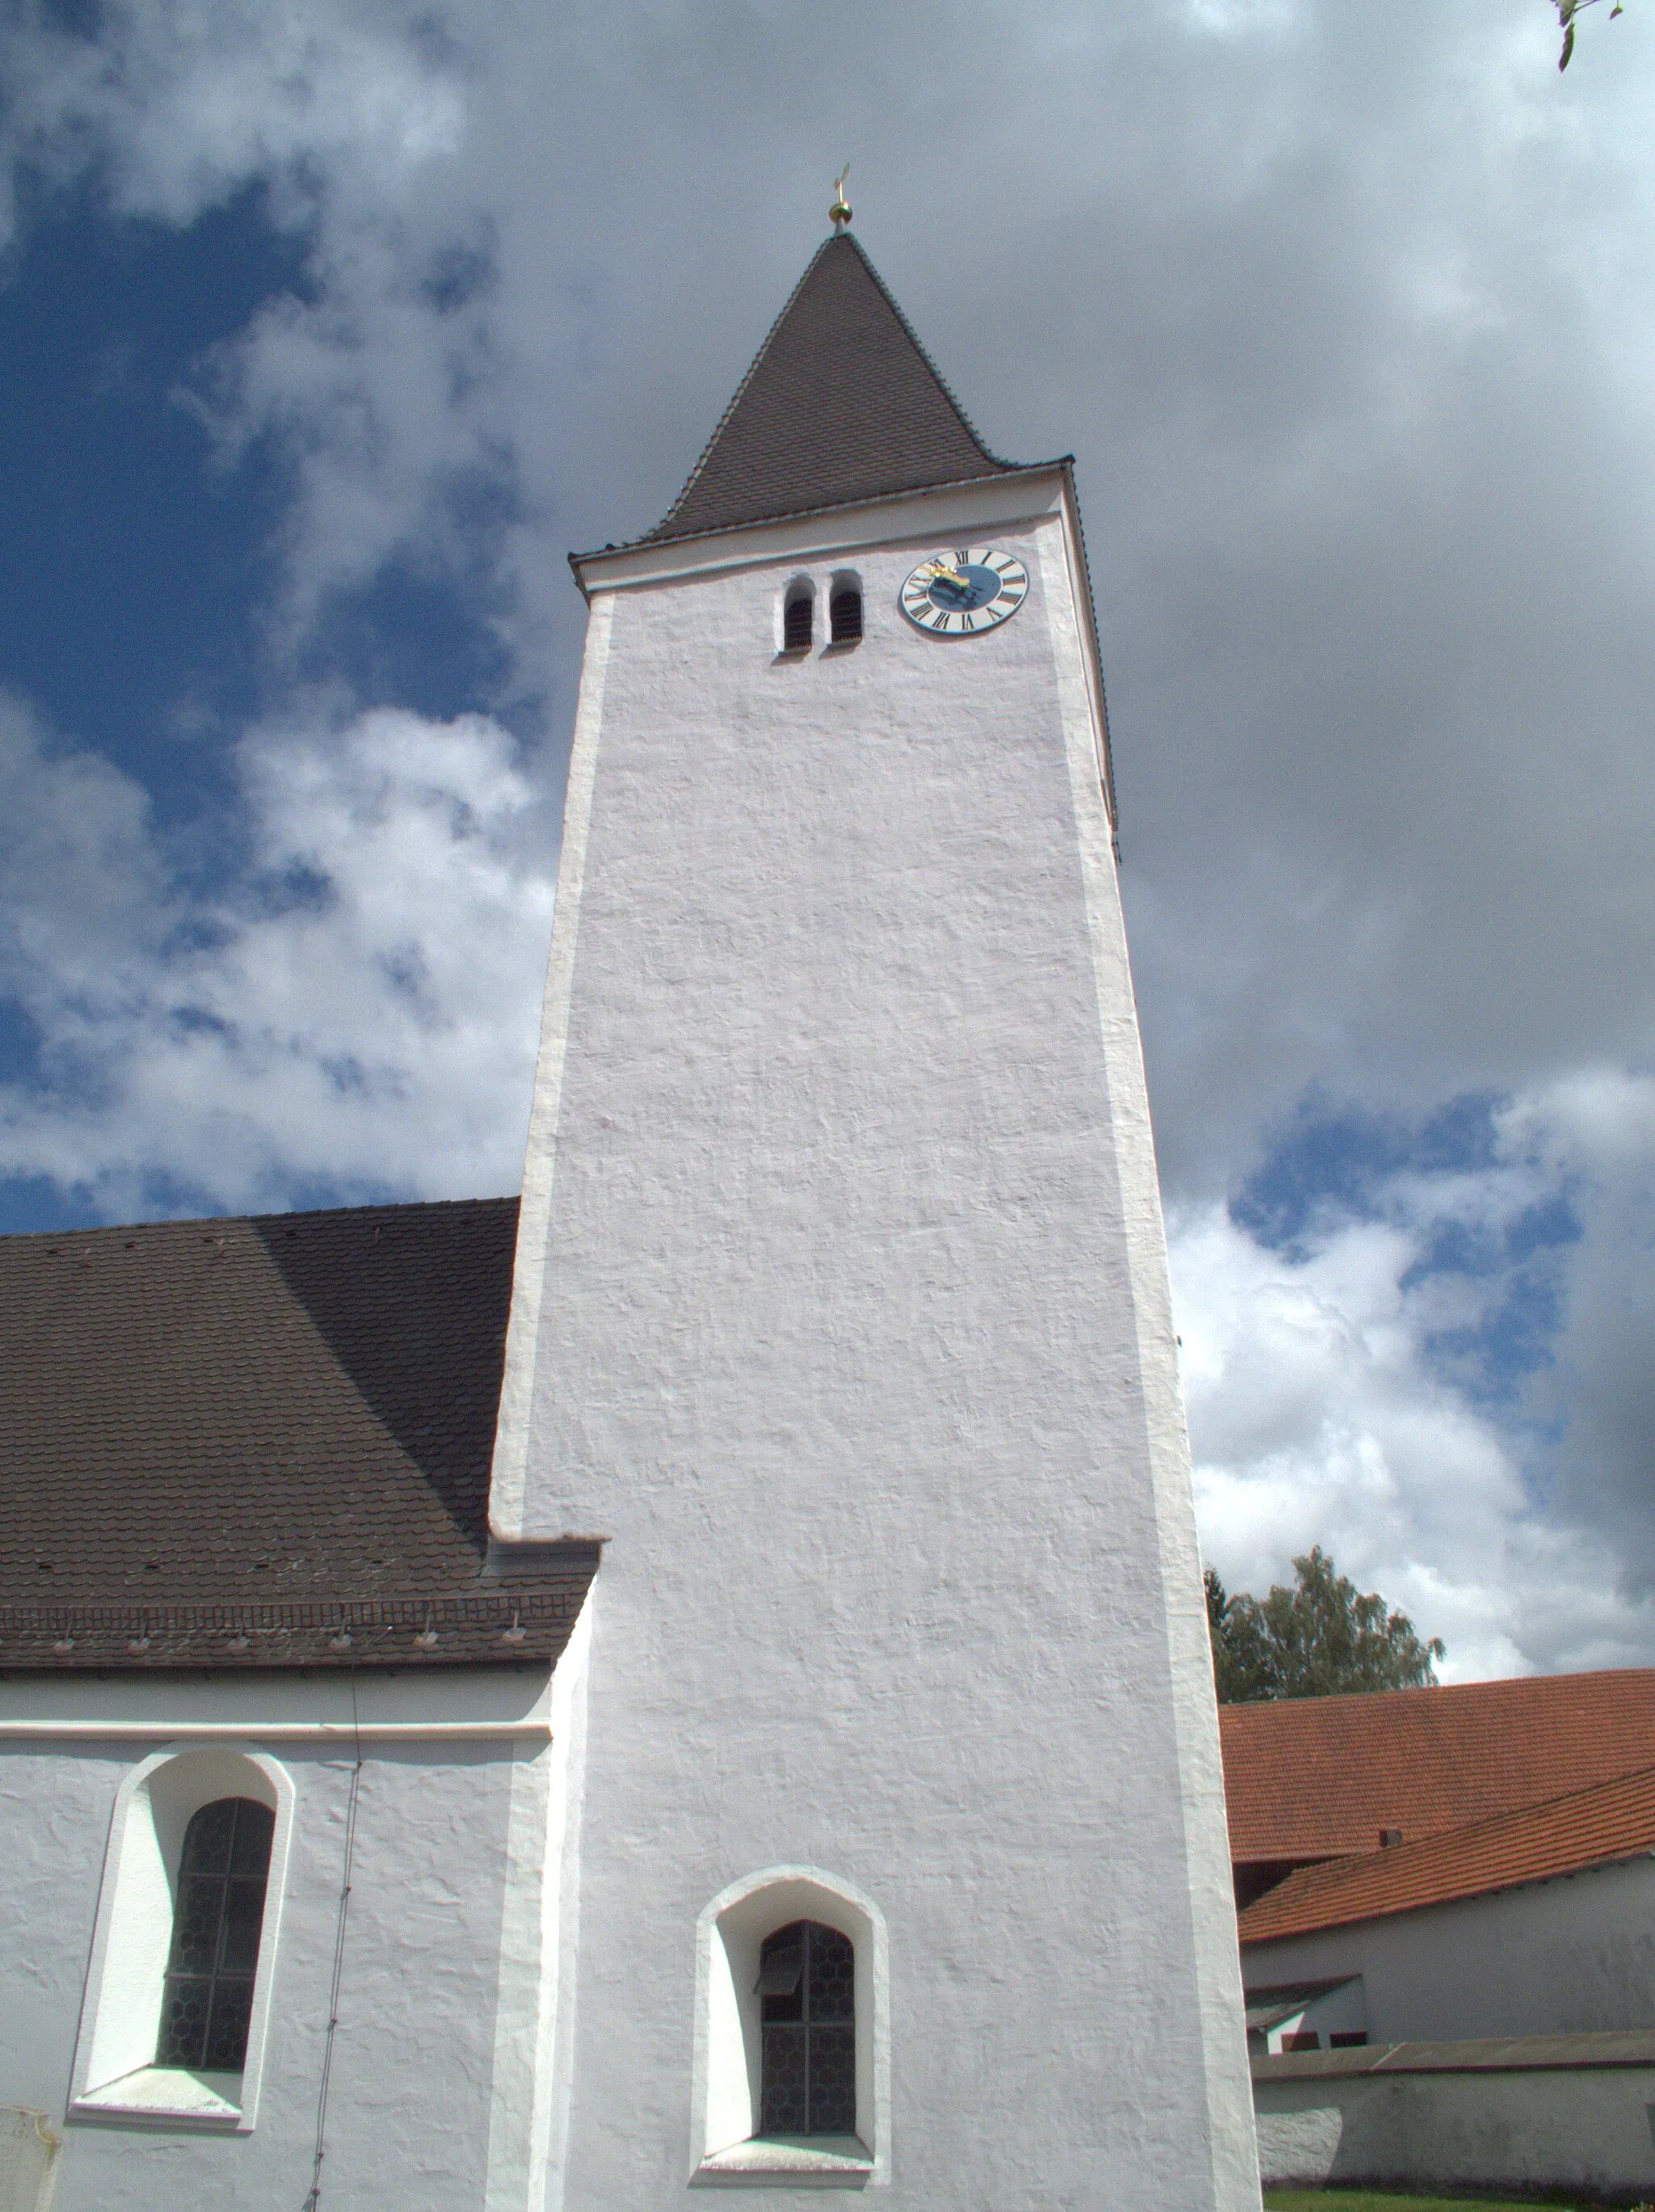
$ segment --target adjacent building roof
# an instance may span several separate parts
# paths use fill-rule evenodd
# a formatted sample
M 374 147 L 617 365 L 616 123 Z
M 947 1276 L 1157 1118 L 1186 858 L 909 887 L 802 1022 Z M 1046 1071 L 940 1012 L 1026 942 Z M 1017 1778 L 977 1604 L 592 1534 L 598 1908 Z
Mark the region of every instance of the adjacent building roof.
M 597 1562 L 590 1542 L 490 1551 L 486 1507 L 517 1227 L 515 1200 L 374 1207 L 0 1238 L 0 1495 L 7 1540 L 0 1549 L 0 1668 L 49 1668 L 545 1662 L 561 1650 Z
M 1405 1842 L 1546 1802 L 1655 1765 L 1655 1670 L 1642 1669 L 1522 1679 L 1369 1694 L 1227 1705 L 1220 1709 L 1232 1857 L 1239 1864 L 1298 1863 L 1374 1851 L 1385 1830 L 1400 1830 Z
M 858 243 L 847 231 L 825 240 L 777 319 L 677 500 L 649 540 L 676 538 L 894 494 L 1016 471 L 983 445 Z
M 1615 1863 L 1655 1852 L 1655 1768 L 1416 1842 L 1300 1869 L 1240 1913 L 1238 1929 L 1244 1945 L 1370 1920 Z

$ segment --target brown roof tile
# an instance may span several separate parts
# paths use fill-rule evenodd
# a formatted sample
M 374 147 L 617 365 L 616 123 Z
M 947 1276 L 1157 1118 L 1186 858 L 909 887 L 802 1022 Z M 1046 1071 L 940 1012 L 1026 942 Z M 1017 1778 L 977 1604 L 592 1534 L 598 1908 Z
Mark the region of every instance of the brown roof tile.
M 1640 1669 L 1519 1679 L 1377 1693 L 1222 1706 L 1220 1715 L 1232 1856 L 1237 1863 L 1309 1860 L 1373 1851 L 1385 1829 L 1399 1829 L 1409 1841 L 1655 1765 L 1655 1670 Z
M 847 232 L 824 241 L 770 331 L 678 499 L 650 539 L 674 538 L 915 489 L 1015 471 L 983 446 L 858 243 Z
M 361 1208 L 0 1238 L 0 1498 L 9 1540 L 0 1550 L 0 1666 L 355 1663 L 544 1658 L 561 1648 L 597 1562 L 590 1544 L 489 1554 L 487 1495 L 515 1243 L 516 1200 Z
M 1620 1862 L 1655 1850 L 1655 1769 L 1408 1844 L 1300 1869 L 1240 1914 L 1239 1932 L 1244 1945 L 1361 1922 Z

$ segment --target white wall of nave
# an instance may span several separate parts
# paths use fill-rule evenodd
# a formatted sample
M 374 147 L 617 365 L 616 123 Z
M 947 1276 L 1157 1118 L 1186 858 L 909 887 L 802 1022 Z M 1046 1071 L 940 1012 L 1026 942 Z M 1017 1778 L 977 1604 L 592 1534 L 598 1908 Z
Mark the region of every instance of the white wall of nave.
M 0 1925 L 0 2106 L 41 2109 L 64 2139 L 53 2212 L 160 2212 L 208 2202 L 259 2211 L 302 2201 L 310 2186 L 355 1748 L 349 1680 L 264 1675 L 229 1680 L 9 1679 L 0 1714 L 0 1863 L 6 1866 L 8 1911 Z M 356 1698 L 363 1758 L 325 2142 L 324 2204 L 405 2205 L 412 2212 L 531 2212 L 544 2183 L 545 2112 L 536 2146 L 527 2133 L 537 2106 L 532 2063 L 506 2079 L 497 2045 L 533 2052 L 543 1977 L 513 1974 L 526 1921 L 540 1911 L 547 1864 L 545 1828 L 561 1793 L 561 1747 L 551 1740 L 546 1670 L 458 1670 L 361 1680 Z M 293 1786 L 293 1819 L 257 2124 L 246 2134 L 198 2132 L 171 2124 L 64 2122 L 114 1806 L 124 1779 L 166 1747 L 239 1743 L 279 1765 Z M 78 1740 L 18 1730 L 81 1729 Z

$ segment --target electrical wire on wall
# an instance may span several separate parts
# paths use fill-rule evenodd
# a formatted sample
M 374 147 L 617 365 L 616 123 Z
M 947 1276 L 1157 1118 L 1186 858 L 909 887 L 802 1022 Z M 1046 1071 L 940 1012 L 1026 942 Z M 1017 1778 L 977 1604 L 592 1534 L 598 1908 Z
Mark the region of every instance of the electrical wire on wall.
M 354 1755 L 347 1806 L 341 1894 L 339 1899 L 324 2055 L 319 2084 L 312 2184 L 301 2212 L 315 2212 L 320 2203 L 330 2073 L 338 2021 L 345 1940 L 352 1880 L 355 1832 L 363 1763 L 355 1679 L 353 1673 L 351 1688 Z

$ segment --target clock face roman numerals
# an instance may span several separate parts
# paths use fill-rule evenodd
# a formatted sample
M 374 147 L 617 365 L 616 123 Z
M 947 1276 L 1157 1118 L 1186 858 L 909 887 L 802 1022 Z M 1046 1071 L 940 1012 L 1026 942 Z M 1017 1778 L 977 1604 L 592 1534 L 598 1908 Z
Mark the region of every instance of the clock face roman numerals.
M 904 581 L 899 596 L 902 611 L 912 624 L 929 636 L 951 638 L 979 635 L 1000 626 L 1022 603 L 1029 586 L 1027 568 L 1016 556 L 990 547 L 958 547 L 935 554 L 915 568 Z

